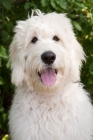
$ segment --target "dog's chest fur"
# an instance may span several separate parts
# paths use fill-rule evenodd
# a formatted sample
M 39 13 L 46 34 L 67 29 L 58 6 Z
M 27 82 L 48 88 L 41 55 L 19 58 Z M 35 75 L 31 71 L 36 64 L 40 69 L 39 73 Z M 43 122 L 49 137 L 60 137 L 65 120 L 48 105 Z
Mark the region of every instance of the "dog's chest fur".
M 11 135 L 15 138 L 12 140 L 14 140 L 64 140 L 88 140 L 87 129 L 88 131 L 88 125 L 90 128 L 90 121 L 92 116 L 90 115 L 92 110 L 92 107 L 87 96 L 84 91 L 82 93 L 81 91 L 81 87 L 79 88 L 78 89 L 79 85 L 77 84 L 71 84 L 62 92 L 61 90 L 59 94 L 49 96 L 37 94 L 33 92 L 34 93 L 30 93 L 29 91 L 25 93 L 25 91 L 20 89 L 17 90 L 17 94 L 15 96 L 11 110 L 10 115 L 11 120 L 10 125 L 12 124 L 11 129 L 13 130 Z M 87 109 L 89 113 L 87 115 Z M 16 138 L 15 136 L 16 132 L 17 133 Z M 86 138 L 85 135 L 84 135 L 86 132 Z M 68 89 L 70 90 L 65 90 Z

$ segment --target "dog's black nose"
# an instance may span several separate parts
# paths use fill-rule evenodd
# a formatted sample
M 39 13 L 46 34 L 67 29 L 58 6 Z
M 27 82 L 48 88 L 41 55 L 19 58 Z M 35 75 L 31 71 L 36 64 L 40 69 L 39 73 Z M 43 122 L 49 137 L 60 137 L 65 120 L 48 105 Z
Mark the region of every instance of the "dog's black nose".
M 56 57 L 56 55 L 51 51 L 48 51 L 44 52 L 41 56 L 42 61 L 46 64 L 48 64 L 48 65 L 53 63 L 55 61 Z

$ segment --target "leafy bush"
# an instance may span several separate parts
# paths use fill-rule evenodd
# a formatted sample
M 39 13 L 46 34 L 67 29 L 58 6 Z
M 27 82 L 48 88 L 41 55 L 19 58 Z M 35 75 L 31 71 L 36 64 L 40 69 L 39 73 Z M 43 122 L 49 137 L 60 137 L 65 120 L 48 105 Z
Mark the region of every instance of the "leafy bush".
M 93 1 L 91 0 L 66 0 L 68 1 L 62 0 L 35 0 L 4 0 L 0 1 L 0 139 L 5 140 L 9 140 L 8 133 L 8 127 L 7 122 L 8 111 L 11 104 L 12 98 L 12 96 L 14 92 L 13 87 L 10 81 L 10 72 L 8 60 L 8 51 L 9 45 L 12 40 L 13 34 L 13 29 L 15 25 L 17 20 L 25 20 L 30 12 L 31 14 L 31 9 L 39 9 L 45 13 L 51 12 L 55 11 L 59 13 L 67 13 L 67 15 L 71 20 L 78 40 L 82 45 L 85 52 L 86 53 L 87 63 L 84 63 L 84 65 L 82 69 L 81 80 L 84 84 L 86 89 L 91 93 L 92 101 L 93 99 Z

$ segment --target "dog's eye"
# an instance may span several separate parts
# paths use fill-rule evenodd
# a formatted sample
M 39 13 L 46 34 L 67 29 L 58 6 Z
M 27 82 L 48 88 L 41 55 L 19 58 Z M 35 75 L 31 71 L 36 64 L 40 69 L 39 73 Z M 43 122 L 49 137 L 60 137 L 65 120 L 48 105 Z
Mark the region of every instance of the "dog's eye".
M 33 43 L 35 43 L 39 40 L 38 39 L 37 37 L 32 37 L 34 38 L 30 41 Z
M 59 39 L 56 35 L 55 37 L 54 35 L 53 40 L 58 41 L 59 41 Z

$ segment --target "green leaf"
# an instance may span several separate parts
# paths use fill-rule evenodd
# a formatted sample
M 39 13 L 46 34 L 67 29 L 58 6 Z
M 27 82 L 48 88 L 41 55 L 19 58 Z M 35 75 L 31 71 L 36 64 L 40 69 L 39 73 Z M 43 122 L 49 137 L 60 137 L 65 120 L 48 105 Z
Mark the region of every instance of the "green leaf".
M 11 9 L 11 5 L 10 1 L 4 0 L 3 1 L 3 5 L 7 10 Z
M 1 35 L 2 40 L 5 41 L 9 39 L 9 34 L 4 30 L 2 30 Z
M 93 71 L 91 71 L 90 74 L 93 75 Z M 93 84 L 93 79 L 92 82 Z
M 90 33 L 92 30 L 92 26 L 87 26 L 84 30 L 84 34 L 86 34 L 86 35 Z
M 60 0 L 59 3 L 60 7 L 64 9 L 68 8 L 66 6 L 66 1 L 64 0 Z
M 4 113 L 0 115 L 0 125 L 2 129 L 6 132 L 7 128 L 6 121 L 7 123 L 7 115 L 8 114 Z
M 8 57 L 7 52 L 6 54 L 6 49 L 2 46 L 0 46 L 0 57 L 7 59 Z
M 2 27 L 0 24 L 0 31 Z
M 4 113 L 4 108 L 0 103 L 0 113 Z
M 4 85 L 5 84 L 4 81 L 0 75 L 0 85 Z
M 26 2 L 28 3 L 25 3 L 24 8 L 26 10 L 30 8 L 31 7 L 31 3 L 30 2 Z
M 90 85 L 92 85 L 93 84 L 93 80 L 89 80 L 88 83 Z
M 68 2 L 73 3 L 76 1 L 74 0 L 68 0 Z
M 7 68 L 11 67 L 10 66 L 10 62 L 8 61 L 6 65 Z
M 12 29 L 13 31 L 13 23 L 11 22 L 7 22 L 6 27 L 6 28 L 9 33 Z
M 92 69 L 93 71 L 93 62 L 92 62 L 89 68 L 91 72 Z
M 56 4 L 55 4 L 54 0 L 51 0 L 51 6 L 54 8 L 56 8 Z
M 1 139 L 4 140 L 10 140 L 9 137 L 9 135 L 7 134 Z
M 2 120 L 2 123 L 6 121 L 7 117 L 7 115 L 8 114 L 4 113 L 2 114 L 0 119 Z
M 79 23 L 78 25 L 78 23 L 74 21 L 73 24 L 75 28 L 79 31 L 83 30 L 82 29 L 80 25 Z
M 49 0 L 41 0 L 41 4 L 43 7 L 47 6 L 49 2 L 47 1 Z
M 2 67 L 2 58 L 0 56 L 0 67 Z
M 74 3 L 78 6 L 77 9 L 78 7 L 83 8 L 84 6 L 84 4 L 80 3 L 81 2 L 77 3 L 78 2 Z
M 82 2 L 82 0 L 77 0 L 78 2 Z

